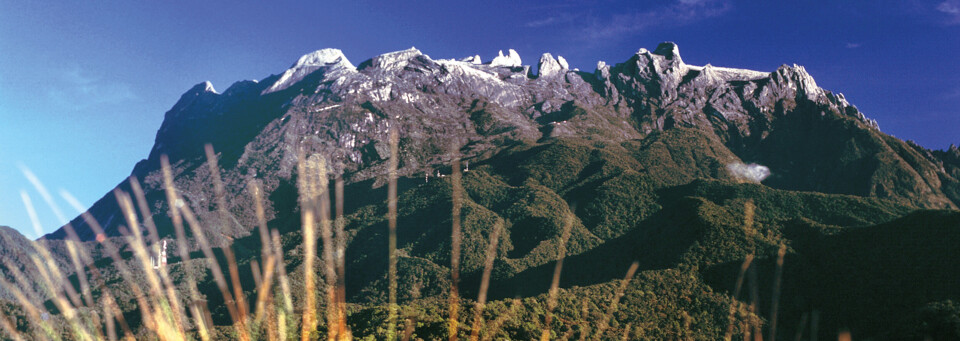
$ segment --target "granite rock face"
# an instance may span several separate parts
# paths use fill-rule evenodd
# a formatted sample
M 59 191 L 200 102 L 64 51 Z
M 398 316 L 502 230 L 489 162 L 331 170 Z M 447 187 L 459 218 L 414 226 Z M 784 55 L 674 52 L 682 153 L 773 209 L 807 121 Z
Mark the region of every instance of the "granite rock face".
M 518 53 L 514 49 L 509 49 L 507 55 L 504 55 L 502 51 L 503 50 L 499 51 L 498 56 L 492 59 L 490 66 L 518 67 L 522 66 L 522 61 Z
M 329 161 L 329 175 L 343 177 L 349 184 L 370 181 L 375 188 L 382 184 L 388 156 L 387 137 L 391 128 L 400 132 L 400 176 L 418 179 L 447 166 L 452 148 L 469 160 L 481 161 L 512 145 L 545 143 L 557 138 L 588 138 L 599 143 L 623 143 L 677 127 L 694 128 L 713 137 L 744 162 L 767 166 L 771 174 L 763 183 L 773 187 L 888 198 L 922 207 L 956 207 L 959 202 L 957 149 L 934 153 L 881 133 L 877 125 L 839 94 L 820 88 L 802 65 L 783 66 L 771 72 L 685 64 L 676 45 L 667 41 L 652 51 L 643 48 L 625 61 L 612 66 L 600 61 L 593 73 L 571 70 L 565 59 L 546 54 L 540 58 L 538 75 L 533 76 L 515 51 L 501 52 L 488 64 L 481 64 L 479 55 L 461 60 L 431 58 L 415 48 L 379 55 L 355 66 L 337 49 L 324 49 L 305 55 L 285 71 L 258 81 L 240 81 L 219 94 L 208 81 L 190 88 L 166 114 L 148 158 L 137 164 L 132 173 L 144 186 L 156 215 L 166 215 L 160 166 L 161 155 L 168 155 L 184 198 L 210 226 L 221 226 L 219 242 L 250 233 L 244 226 L 255 226 L 245 185 L 251 180 L 259 181 L 269 195 L 268 216 L 274 219 L 290 209 L 287 196 L 295 196 L 297 159 L 315 154 Z M 229 217 L 219 215 L 204 151 L 207 142 L 216 150 L 226 190 Z M 120 215 L 113 195 L 107 195 L 89 210 L 109 234 L 118 234 Z M 72 222 L 82 239 L 91 240 L 95 235 L 80 217 Z M 58 240 L 66 236 L 62 229 L 46 237 Z M 126 180 L 118 188 L 130 189 Z
M 559 56 L 555 60 L 550 53 L 544 53 L 541 57 L 538 64 L 538 77 L 548 77 L 561 75 L 569 69 L 569 65 L 563 57 Z

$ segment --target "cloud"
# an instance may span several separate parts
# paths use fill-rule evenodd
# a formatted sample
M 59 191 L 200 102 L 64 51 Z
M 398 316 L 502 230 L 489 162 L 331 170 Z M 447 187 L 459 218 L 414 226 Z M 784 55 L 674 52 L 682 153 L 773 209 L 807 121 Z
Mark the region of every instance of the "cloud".
M 960 15 L 960 2 L 956 1 L 952 1 L 948 0 L 941 3 L 937 6 L 937 10 L 943 13 L 955 15 Z
M 960 86 L 954 88 L 949 90 L 943 94 L 942 98 L 946 100 L 950 100 L 960 98 Z
M 535 28 L 539 27 L 548 26 L 555 23 L 557 21 L 557 17 L 546 17 L 548 18 L 527 22 L 524 26 L 526 27 Z
M 942 13 L 947 15 L 949 18 L 947 24 L 953 25 L 954 24 L 960 24 L 960 0 L 946 0 L 937 5 L 936 10 Z
M 584 4 L 576 1 L 551 1 L 553 2 L 536 3 L 523 6 L 532 19 L 521 26 L 528 28 L 538 28 L 568 23 L 578 19 L 582 19 L 589 8 L 586 8 Z
M 765 166 L 753 163 L 749 164 L 745 164 L 741 162 L 735 162 L 727 165 L 727 169 L 732 176 L 743 181 L 747 181 L 757 183 L 759 183 L 771 175 L 770 169 Z
M 73 67 L 63 72 L 61 78 L 66 82 L 77 85 L 84 85 L 92 83 L 98 81 L 98 79 L 85 75 L 78 65 Z
M 860 47 L 863 45 L 860 43 L 855 43 L 847 42 L 845 45 L 846 48 L 851 49 L 855 49 Z
M 615 15 L 609 18 L 594 18 L 593 23 L 588 25 L 585 31 L 588 37 L 592 39 L 605 39 L 614 38 L 636 34 L 652 27 L 674 27 L 688 25 L 706 19 L 719 16 L 729 11 L 733 6 L 726 0 L 679 0 L 667 5 L 643 11 L 628 12 Z
M 522 26 L 529 28 L 538 28 L 551 26 L 555 26 L 563 24 L 568 24 L 578 20 L 582 20 L 585 16 L 583 11 L 569 4 L 557 4 L 550 7 L 535 8 L 537 9 L 531 8 L 538 15 L 532 20 L 527 22 Z
M 537 28 L 556 25 L 569 23 L 573 21 L 579 17 L 573 14 L 565 13 L 561 13 L 557 14 L 551 15 L 541 19 L 531 21 L 524 24 L 525 27 L 532 28 Z
M 46 92 L 48 99 L 59 108 L 67 110 L 82 110 L 93 106 L 105 104 L 115 104 L 137 99 L 136 95 L 128 83 L 105 80 L 101 77 L 90 74 L 78 66 L 74 66 L 60 72 L 57 78 L 51 82 Z

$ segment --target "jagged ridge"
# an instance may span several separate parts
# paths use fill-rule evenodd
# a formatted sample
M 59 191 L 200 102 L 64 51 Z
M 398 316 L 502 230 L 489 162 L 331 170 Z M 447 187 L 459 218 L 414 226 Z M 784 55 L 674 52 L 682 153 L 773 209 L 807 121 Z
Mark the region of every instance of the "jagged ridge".
M 354 183 L 377 178 L 382 172 L 387 152 L 383 142 L 390 127 L 396 127 L 403 137 L 400 175 L 430 174 L 445 163 L 443 155 L 454 145 L 468 158 L 484 159 L 507 145 L 578 136 L 614 143 L 642 138 L 653 132 L 678 127 L 694 128 L 714 136 L 743 161 L 768 165 L 773 173 L 768 183 L 776 187 L 889 198 L 924 207 L 957 207 L 956 177 L 924 154 L 929 152 L 909 146 L 880 132 L 877 127 L 842 96 L 820 88 L 802 66 L 783 66 L 772 72 L 686 65 L 674 43 L 661 43 L 653 52 L 642 48 L 626 62 L 611 66 L 600 61 L 593 74 L 570 69 L 564 60 L 544 53 L 535 76 L 514 51 L 481 65 L 477 56 L 462 60 L 435 60 L 414 48 L 377 56 L 354 67 L 338 49 L 323 49 L 303 56 L 282 74 L 233 84 L 221 95 L 207 82 L 190 89 L 166 115 L 149 157 L 136 166 L 132 175 L 142 178 L 150 189 L 159 190 L 159 156 L 165 154 L 184 168 L 177 181 L 199 183 L 203 172 L 192 166 L 202 161 L 202 145 L 211 142 L 220 153 L 225 175 L 239 184 L 254 178 L 275 179 L 278 184 L 292 178 L 298 154 L 319 154 L 337 161 L 331 171 Z M 91 209 L 103 220 L 118 212 L 107 196 Z M 830 155 L 824 159 L 795 162 L 794 156 Z M 843 145 L 851 152 L 835 153 L 838 146 L 825 145 L 824 140 Z M 84 222 L 78 219 L 73 222 L 83 230 Z M 193 200 L 205 200 L 206 196 L 198 194 Z M 49 237 L 63 237 L 62 231 Z
M 172 235 L 159 169 L 161 154 L 171 157 L 175 186 L 199 218 L 212 245 L 236 249 L 243 263 L 257 258 L 258 237 L 249 233 L 256 224 L 246 184 L 258 180 L 265 192 L 268 224 L 282 233 L 288 264 L 298 264 L 297 160 L 314 155 L 331 161 L 330 174 L 343 176 L 347 183 L 347 265 L 350 301 L 381 303 L 386 268 L 383 176 L 389 151 L 383 142 L 390 128 L 401 133 L 399 276 L 403 301 L 442 295 L 447 283 L 450 187 L 446 179 L 423 178 L 448 171 L 450 146 L 456 148 L 472 166 L 464 178 L 464 258 L 462 264 L 465 283 L 475 283 L 484 244 L 494 221 L 505 222 L 491 292 L 494 298 L 543 294 L 545 287 L 521 285 L 549 277 L 565 213 L 575 216 L 563 286 L 582 285 L 576 292 L 607 298 L 598 291 L 637 258 L 645 272 L 636 286 L 674 296 L 666 312 L 676 319 L 630 317 L 625 320 L 650 322 L 679 320 L 681 312 L 725 317 L 730 299 L 720 291 L 747 254 L 769 259 L 781 244 L 845 251 L 828 238 L 835 229 L 908 226 L 902 221 L 887 223 L 919 207 L 956 207 L 958 150 L 933 152 L 882 133 L 841 95 L 821 89 L 803 67 L 784 65 L 772 73 L 685 64 L 675 43 L 663 43 L 652 52 L 643 48 L 624 62 L 611 66 L 601 62 L 593 73 L 580 72 L 550 55 L 542 56 L 535 75 L 514 51 L 483 65 L 477 55 L 463 60 L 435 60 L 413 48 L 374 57 L 354 67 L 338 50 L 323 50 L 304 56 L 288 70 L 262 80 L 238 82 L 218 94 L 208 82 L 195 86 L 167 113 L 150 156 L 135 167 L 161 235 Z M 217 149 L 228 206 L 225 214 L 218 213 L 212 175 L 204 164 L 203 144 L 209 142 Z M 740 183 L 727 165 L 750 162 L 768 165 L 774 174 L 761 185 Z M 113 235 L 119 234 L 122 217 L 111 195 L 97 202 L 89 211 Z M 808 298 L 837 290 L 826 278 L 810 286 L 812 293 L 785 304 L 784 313 L 800 315 Z M 921 221 L 924 242 L 942 235 L 928 227 L 954 228 L 956 212 L 944 212 L 946 224 L 922 222 L 923 213 L 902 219 Z M 956 294 L 954 287 L 904 300 L 904 308 Z M 753 229 L 744 228 L 747 202 L 756 207 Z M 80 219 L 72 221 L 84 240 L 95 237 Z M 710 334 L 727 324 L 698 318 Z M 777 190 L 768 187 L 847 194 L 858 196 Z M 938 252 L 917 248 L 926 259 L 934 259 Z M 884 325 L 885 319 L 865 318 L 871 324 Z M 820 252 L 801 251 L 816 261 Z M 895 245 L 899 231 L 887 232 Z M 199 286 L 214 288 L 210 278 Z M 63 238 L 63 230 L 46 238 Z M 171 267 L 187 268 L 173 260 Z M 117 187 L 129 192 L 126 182 Z

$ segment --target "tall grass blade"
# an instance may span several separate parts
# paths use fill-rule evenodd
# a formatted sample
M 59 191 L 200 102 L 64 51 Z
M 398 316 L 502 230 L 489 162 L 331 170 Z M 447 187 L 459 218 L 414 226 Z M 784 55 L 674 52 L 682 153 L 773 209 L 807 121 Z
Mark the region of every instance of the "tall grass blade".
M 462 187 L 459 154 L 453 147 L 451 151 L 452 159 L 452 175 L 451 179 L 452 187 L 452 206 L 451 261 L 451 284 L 449 302 L 449 314 L 447 327 L 448 331 L 448 340 L 453 341 L 458 339 L 460 298 L 459 289 L 460 275 L 459 271 L 461 256 L 461 248 L 462 238 L 461 231 Z M 471 340 L 476 340 L 475 336 L 478 323 L 475 319 L 471 334 Z
M 161 155 L 161 169 L 163 177 L 164 191 L 169 209 L 168 213 L 172 220 L 175 232 L 177 245 L 176 247 L 182 266 L 186 267 L 190 258 L 187 242 L 187 238 L 184 226 L 183 216 L 177 206 L 179 202 L 178 195 L 174 186 L 172 170 L 167 155 Z M 207 341 L 211 339 L 210 330 L 213 324 L 208 323 L 207 313 L 205 313 L 205 306 L 202 306 L 195 279 L 191 271 L 185 271 L 185 275 L 189 296 L 191 316 L 193 316 L 194 322 L 203 341 Z
M 730 341 L 732 337 L 735 318 L 735 313 L 740 304 L 737 298 L 741 290 L 745 275 L 751 264 L 754 257 L 751 253 L 745 257 L 745 258 L 740 268 L 732 296 L 733 301 L 731 303 L 728 320 L 728 324 L 723 340 Z
M 623 296 L 627 286 L 639 267 L 639 261 L 634 261 L 629 268 L 623 280 L 621 280 L 620 284 L 611 300 L 610 306 L 597 328 L 595 339 L 602 339 L 604 333 L 609 325 L 609 321 L 618 308 L 619 301 Z
M 486 326 L 484 335 L 482 340 L 487 341 L 492 340 L 497 334 L 502 327 L 505 322 L 515 317 L 517 311 L 521 305 L 520 299 L 510 299 L 510 307 L 507 313 L 503 314 L 499 316 L 493 321 Z
M 347 325 L 346 316 L 346 293 L 345 270 L 345 254 L 346 242 L 344 208 L 344 179 L 338 175 L 335 180 L 335 262 L 336 273 L 335 296 L 334 304 L 336 308 L 334 328 L 336 335 L 341 339 L 351 339 L 352 335 Z
M 759 285 L 757 278 L 757 271 L 756 267 L 751 267 L 748 271 L 748 278 L 750 286 L 750 298 L 749 313 L 750 323 L 752 330 L 750 334 L 752 335 L 754 341 L 761 341 L 762 339 L 761 323 L 759 319 L 758 305 L 759 301 L 758 287 Z
M 807 322 L 808 324 L 809 313 L 805 312 L 804 312 L 801 317 L 794 339 L 796 341 L 802 341 L 802 339 L 803 333 L 806 327 Z
M 811 313 L 811 320 L 810 341 L 817 341 L 819 332 L 819 315 L 820 315 L 818 310 L 813 310 Z
M 13 340 L 16 341 L 20 341 L 24 340 L 20 333 L 18 332 L 16 328 L 12 323 L 10 318 L 0 310 L 0 327 L 2 327 L 3 333 L 0 333 L 0 337 L 5 334 Z
M 480 328 L 483 324 L 482 312 L 486 304 L 487 297 L 487 293 L 489 289 L 489 282 L 493 267 L 494 262 L 497 256 L 497 249 L 501 231 L 503 227 L 503 221 L 497 220 L 494 224 L 493 229 L 490 234 L 484 265 L 477 301 L 475 305 L 473 320 L 471 327 L 470 341 L 474 341 L 478 340 Z
M 397 257 L 396 253 L 397 239 L 396 233 L 397 223 L 397 180 L 398 156 L 398 131 L 395 127 L 390 130 L 389 140 L 390 152 L 390 158 L 388 168 L 388 270 L 389 289 L 388 298 L 387 340 L 392 341 L 396 340 L 397 308 Z
M 781 284 L 783 272 L 784 257 L 786 252 L 786 245 L 782 243 L 778 251 L 772 293 L 769 332 L 768 341 L 775 341 L 776 335 L 777 321 L 779 301 L 781 290 Z
M 565 214 L 563 233 L 562 231 L 561 238 L 559 243 L 557 256 L 549 293 L 548 292 L 547 311 L 544 326 L 541 335 L 540 340 L 545 341 L 549 340 L 551 332 L 551 327 L 553 320 L 553 311 L 557 303 L 557 296 L 559 292 L 559 288 L 560 276 L 562 271 L 563 263 L 566 253 L 566 245 L 570 237 L 573 224 L 573 220 L 572 213 Z
M 841 329 L 838 334 L 838 341 L 851 341 L 852 337 L 850 331 L 845 329 Z

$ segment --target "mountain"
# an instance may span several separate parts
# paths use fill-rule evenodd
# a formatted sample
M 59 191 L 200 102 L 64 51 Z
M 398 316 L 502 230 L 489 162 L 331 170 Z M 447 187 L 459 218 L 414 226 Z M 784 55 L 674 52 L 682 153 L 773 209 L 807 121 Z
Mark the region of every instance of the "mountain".
M 540 59 L 538 75 L 521 65 L 504 66 L 452 60 L 434 60 L 415 49 L 383 54 L 354 66 L 339 50 L 325 49 L 301 57 L 289 70 L 262 80 L 236 82 L 221 94 L 207 81 L 191 88 L 166 114 L 149 157 L 136 165 L 132 175 L 143 179 L 148 193 L 159 188 L 158 174 L 160 155 L 168 155 L 177 168 L 177 182 L 203 183 L 204 169 L 192 169 L 204 159 L 203 145 L 210 142 L 218 152 L 228 189 L 249 179 L 290 180 L 298 153 L 326 155 L 338 161 L 331 173 L 343 176 L 348 183 L 362 182 L 383 173 L 386 133 L 392 123 L 402 134 L 400 174 L 407 176 L 432 172 L 443 165 L 442 156 L 454 145 L 467 158 L 483 159 L 508 145 L 536 143 L 562 137 L 583 136 L 610 143 L 638 140 L 654 132 L 679 127 L 693 128 L 714 139 L 735 158 L 768 166 L 773 176 L 764 183 L 775 188 L 880 197 L 928 208 L 956 208 L 960 198 L 957 178 L 943 167 L 944 156 L 884 134 L 841 95 L 820 88 L 802 66 L 783 66 L 769 73 L 684 63 L 675 44 L 665 42 L 653 51 L 642 49 L 625 62 L 610 67 L 601 61 L 593 74 L 568 69 L 547 53 Z M 119 221 L 109 219 L 119 212 L 110 194 L 90 210 L 114 235 Z M 72 222 L 85 239 L 93 238 L 81 218 Z M 202 193 L 186 196 L 193 206 L 206 199 Z M 240 202 L 229 211 L 239 211 L 246 203 Z M 64 238 L 63 230 L 46 238 Z M 240 217 L 234 217 L 243 225 L 250 225 Z M 265 184 L 274 191 L 279 184 Z
M 652 51 L 643 48 L 625 61 L 612 66 L 600 61 L 594 73 L 571 69 L 564 59 L 543 53 L 534 72 L 512 49 L 484 65 L 477 56 L 461 60 L 433 59 L 414 48 L 373 57 L 354 66 L 338 49 L 324 49 L 305 55 L 281 74 L 233 84 L 220 94 L 208 81 L 190 88 L 166 114 L 148 158 L 137 163 L 130 175 L 142 186 L 149 215 L 138 214 L 139 223 L 155 223 L 159 237 L 175 237 L 161 169 L 163 156 L 169 158 L 174 186 L 197 217 L 218 258 L 229 248 L 236 255 L 242 286 L 253 297 L 253 261 L 262 263 L 254 202 L 247 188 L 253 181 L 263 188 L 266 224 L 281 233 L 288 272 L 296 279 L 303 271 L 300 203 L 298 199 L 299 162 L 311 156 L 328 160 L 327 177 L 345 180 L 346 300 L 355 306 L 349 318 L 354 335 L 380 335 L 387 289 L 386 190 L 390 129 L 399 131 L 398 260 L 401 303 L 420 313 L 417 335 L 428 339 L 445 336 L 442 314 L 450 281 L 451 199 L 458 194 L 462 202 L 463 254 L 461 264 L 463 297 L 475 297 L 484 264 L 484 250 L 494 225 L 503 225 L 490 283 L 491 309 L 503 313 L 514 296 L 523 298 L 517 317 L 502 328 L 510 338 L 537 338 L 544 300 L 568 216 L 572 217 L 557 314 L 564 322 L 550 327 L 557 333 L 585 334 L 584 326 L 600 321 L 616 286 L 631 263 L 638 261 L 638 275 L 625 289 L 622 309 L 614 318 L 607 336 L 625 332 L 636 337 L 715 339 L 727 330 L 729 308 L 738 302 L 760 303 L 758 314 L 739 314 L 737 320 L 769 317 L 773 267 L 780 245 L 786 245 L 779 334 L 792 337 L 814 310 L 820 312 L 821 337 L 835 337 L 838 328 L 848 328 L 858 337 L 890 337 L 928 334 L 930 309 L 951 314 L 952 300 L 960 299 L 959 286 L 910 286 L 908 280 L 931 276 L 955 284 L 955 260 L 948 245 L 960 239 L 960 154 L 956 147 L 936 152 L 886 134 L 840 94 L 820 88 L 802 66 L 782 66 L 771 72 L 685 64 L 674 43 L 662 43 Z M 91 217 L 102 225 L 105 240 L 124 242 L 127 221 L 113 192 L 69 223 L 100 257 L 99 268 L 115 267 L 103 255 Z M 194 276 L 211 307 L 214 324 L 230 325 L 213 278 L 204 274 L 196 236 L 188 237 L 192 261 L 169 260 L 174 277 Z M 751 254 L 756 258 L 755 300 L 733 289 L 740 265 Z M 449 177 L 453 152 L 470 168 L 463 175 L 463 194 L 452 191 Z M 135 296 L 124 292 L 117 297 L 127 315 L 136 311 Z M 107 290 L 125 291 L 119 277 L 106 269 Z M 209 169 L 204 145 L 212 144 L 220 174 Z M 68 238 L 62 228 L 42 239 L 51 243 Z M 116 188 L 132 194 L 134 184 L 128 179 Z M 889 306 L 880 303 L 891 295 L 898 296 Z
M 33 300 L 39 299 L 38 295 L 43 295 L 45 290 L 44 280 L 38 271 L 35 261 L 51 262 L 59 268 L 68 268 L 72 266 L 68 257 L 65 242 L 58 240 L 49 240 L 31 241 L 12 228 L 0 225 L 0 276 L 4 276 L 0 282 L 5 281 L 21 288 L 25 288 L 24 293 L 27 298 Z M 17 297 L 4 286 L 0 284 L 0 301 L 16 301 Z M 37 248 L 45 250 L 50 250 L 49 254 L 45 255 Z

